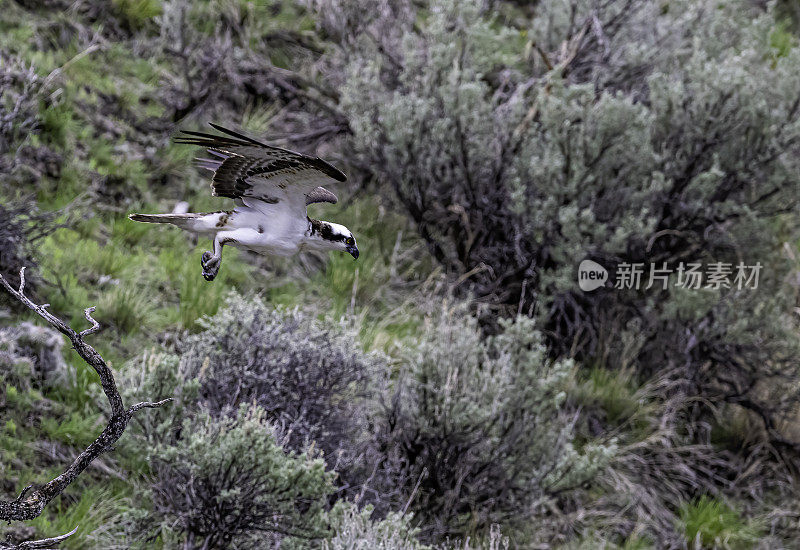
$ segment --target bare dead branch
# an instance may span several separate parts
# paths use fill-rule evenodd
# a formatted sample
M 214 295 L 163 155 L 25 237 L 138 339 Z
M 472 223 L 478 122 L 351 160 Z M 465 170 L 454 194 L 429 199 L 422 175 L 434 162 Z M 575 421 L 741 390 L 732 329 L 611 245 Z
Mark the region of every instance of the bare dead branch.
M 77 532 L 79 526 L 76 526 L 73 530 L 65 534 L 59 536 L 33 541 L 27 541 L 17 544 L 8 545 L 10 544 L 0 542 L 0 550 L 32 550 L 36 549 L 41 550 L 47 550 L 53 546 L 57 546 L 62 542 Z
M 96 320 L 92 318 L 91 314 L 95 311 L 96 307 L 92 306 L 84 310 L 85 318 L 92 323 L 92 327 L 81 332 L 80 335 L 82 337 L 92 334 L 96 332 L 100 329 L 100 325 Z
M 29 485 L 23 489 L 19 495 L 16 500 L 19 501 L 23 499 L 25 495 L 29 490 L 33 488 L 33 485 Z
M 547 52 L 544 51 L 538 43 L 534 42 L 533 41 L 532 45 L 534 49 L 535 49 L 542 59 L 548 71 L 552 71 L 554 67 L 548 56 Z
M 13 296 L 23 304 L 34 311 L 56 329 L 69 338 L 73 347 L 83 360 L 94 369 L 100 379 L 101 385 L 111 407 L 111 415 L 107 425 L 96 440 L 77 456 L 64 472 L 40 487 L 28 486 L 13 501 L 0 501 L 0 520 L 9 521 L 29 520 L 39 516 L 46 505 L 54 498 L 65 490 L 90 463 L 102 454 L 110 450 L 123 433 L 130 419 L 135 412 L 144 408 L 155 408 L 171 400 L 167 399 L 155 403 L 143 402 L 126 409 L 118 390 L 111 370 L 97 351 L 84 341 L 84 337 L 95 333 L 101 328 L 99 324 L 91 315 L 95 308 L 87 308 L 84 313 L 87 320 L 92 323 L 92 327 L 78 333 L 63 321 L 46 310 L 47 305 L 37 305 L 24 294 L 25 282 L 24 267 L 20 271 L 20 287 L 16 289 L 0 274 L 0 284 Z M 44 548 L 44 546 L 32 546 L 43 541 L 24 543 L 29 546 L 19 545 L 15 548 Z M 47 544 L 58 543 L 71 534 L 45 540 Z
M 133 405 L 128 409 L 128 413 L 132 414 L 137 411 L 146 408 L 157 408 L 173 400 L 172 398 L 168 398 L 157 402 L 143 402 L 137 403 Z
M 24 289 L 25 283 L 25 271 L 26 267 L 23 266 L 20 270 L 20 283 L 18 293 L 22 294 Z

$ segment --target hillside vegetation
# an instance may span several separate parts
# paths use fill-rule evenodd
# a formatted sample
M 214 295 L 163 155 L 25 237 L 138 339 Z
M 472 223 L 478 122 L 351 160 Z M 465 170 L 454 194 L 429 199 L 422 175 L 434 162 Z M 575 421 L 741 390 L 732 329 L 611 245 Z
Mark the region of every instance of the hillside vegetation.
M 0 538 L 11 544 L 78 531 L 59 546 L 67 549 L 180 548 L 468 549 L 477 548 L 796 548 L 800 543 L 797 283 L 800 266 L 800 58 L 796 2 L 614 0 L 595 2 L 268 0 L 0 0 L 0 273 L 15 285 L 26 266 L 29 295 L 81 331 L 89 305 L 103 328 L 90 340 L 111 366 L 126 401 L 175 398 L 169 405 L 139 413 L 111 453 L 103 455 L 35 519 L 2 526 Z M 224 265 L 213 284 L 201 278 L 200 256 L 208 245 L 176 229 L 130 222 L 130 212 L 168 212 L 184 200 L 193 212 L 233 208 L 232 200 L 210 197 L 208 176 L 191 164 L 198 150 L 171 141 L 179 130 L 206 130 L 209 121 L 328 160 L 348 174 L 336 205 L 311 205 L 309 215 L 346 224 L 359 239 L 360 258 L 312 253 L 280 260 L 227 249 Z M 57 476 L 103 429 L 108 413 L 95 372 L 51 329 L 4 292 L 0 305 L 0 499 L 13 500 L 25 487 Z M 582 292 L 576 282 L 577 265 L 587 257 L 610 269 L 612 282 L 621 264 L 761 264 L 758 288 L 661 286 Z

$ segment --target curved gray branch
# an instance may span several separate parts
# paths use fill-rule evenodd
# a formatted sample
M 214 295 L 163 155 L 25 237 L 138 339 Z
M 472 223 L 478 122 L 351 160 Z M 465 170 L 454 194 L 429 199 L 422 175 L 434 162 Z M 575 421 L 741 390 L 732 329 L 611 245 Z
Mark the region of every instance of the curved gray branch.
M 137 403 L 133 405 L 128 409 L 128 413 L 131 414 L 139 410 L 146 408 L 157 408 L 173 400 L 173 398 L 169 398 L 156 402 L 143 402 Z
M 92 327 L 80 332 L 79 336 L 82 337 L 98 332 L 100 328 L 100 325 L 91 315 L 96 309 L 95 305 L 85 309 L 84 312 L 85 317 L 88 321 L 92 323 Z
M 78 525 L 73 530 L 65 534 L 59 536 L 33 541 L 27 541 L 17 544 L 11 544 L 0 542 L 0 550 L 46 550 L 58 545 L 78 531 Z
M 84 336 L 96 333 L 100 327 L 99 323 L 90 316 L 95 307 L 87 308 L 84 313 L 87 320 L 92 323 L 92 327 L 78 333 L 63 321 L 46 310 L 47 305 L 37 305 L 24 294 L 25 279 L 24 268 L 20 271 L 20 287 L 16 289 L 0 274 L 0 283 L 10 294 L 45 320 L 69 339 L 73 347 L 83 360 L 94 369 L 100 380 L 102 388 L 110 404 L 111 415 L 107 425 L 96 440 L 89 445 L 62 473 L 50 481 L 39 487 L 28 486 L 15 500 L 5 501 L 0 500 L 0 521 L 29 520 L 39 516 L 46 505 L 66 488 L 94 459 L 111 449 L 115 442 L 120 438 L 133 414 L 140 409 L 157 407 L 171 400 L 168 399 L 155 403 L 144 402 L 134 405 L 126 410 L 111 370 L 98 352 L 83 340 Z M 41 546 L 31 546 L 35 542 L 31 542 L 26 546 L 18 545 L 17 548 L 44 548 Z

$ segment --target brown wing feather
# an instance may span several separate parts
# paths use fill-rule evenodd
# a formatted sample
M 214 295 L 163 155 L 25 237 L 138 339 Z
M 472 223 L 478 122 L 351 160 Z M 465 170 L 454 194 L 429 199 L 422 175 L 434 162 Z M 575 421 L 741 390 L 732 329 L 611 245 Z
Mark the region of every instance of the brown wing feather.
M 346 177 L 342 172 L 323 160 L 285 149 L 268 145 L 223 127 L 211 123 L 212 127 L 226 135 L 216 135 L 199 132 L 183 131 L 186 136 L 177 137 L 175 142 L 205 147 L 214 158 L 198 159 L 199 165 L 214 172 L 212 183 L 213 195 L 234 198 L 246 196 L 270 199 L 265 182 L 272 180 L 282 189 L 294 183 L 302 184 L 305 190 L 315 181 L 333 180 L 338 181 L 346 181 Z M 327 191 L 334 198 L 316 199 L 312 202 L 335 202 L 335 195 Z M 312 188 L 306 195 L 317 191 Z

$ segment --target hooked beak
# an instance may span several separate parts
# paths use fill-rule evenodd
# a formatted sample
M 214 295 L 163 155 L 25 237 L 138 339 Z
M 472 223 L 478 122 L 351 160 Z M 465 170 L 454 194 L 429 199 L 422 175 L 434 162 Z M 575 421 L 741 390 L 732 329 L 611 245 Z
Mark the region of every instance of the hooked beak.
M 352 255 L 354 259 L 358 259 L 359 255 L 359 251 L 357 247 L 355 246 L 346 246 L 346 251 Z

